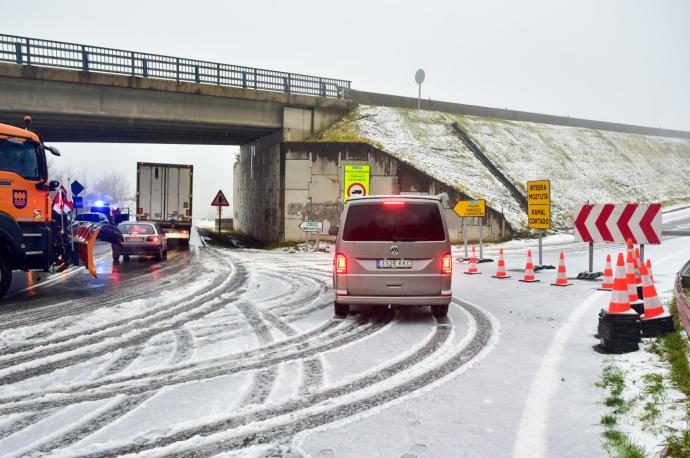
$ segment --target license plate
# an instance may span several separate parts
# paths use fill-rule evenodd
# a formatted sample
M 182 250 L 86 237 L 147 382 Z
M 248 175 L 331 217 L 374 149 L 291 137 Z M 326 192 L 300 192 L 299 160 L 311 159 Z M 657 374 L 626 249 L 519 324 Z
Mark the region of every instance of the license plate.
M 384 259 L 382 260 L 377 260 L 376 263 L 377 268 L 384 269 L 408 269 L 412 267 L 412 260 L 396 259 Z
M 143 242 L 144 240 L 144 238 L 142 237 L 130 237 L 125 241 L 132 242 Z

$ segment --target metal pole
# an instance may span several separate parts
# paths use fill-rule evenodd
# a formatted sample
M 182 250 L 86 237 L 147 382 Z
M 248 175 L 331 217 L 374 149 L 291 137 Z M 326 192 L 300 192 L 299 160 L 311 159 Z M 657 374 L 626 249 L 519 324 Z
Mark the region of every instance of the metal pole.
M 593 242 L 589 242 L 589 272 L 594 272 L 593 264 L 594 250 L 594 244 Z
M 73 232 L 74 228 L 72 224 L 70 224 L 69 228 L 71 244 L 72 256 L 74 252 L 74 245 Z M 68 187 L 71 187 L 71 184 L 69 178 L 68 179 Z M 75 211 L 76 213 L 76 208 Z
M 309 232 L 305 231 L 305 250 L 308 254 L 309 250 Z
M 318 231 L 316 234 L 316 250 L 314 251 L 318 252 L 319 250 L 320 237 L 320 233 Z
M 420 109 L 421 105 L 421 83 L 418 83 L 418 109 Z
M 640 244 L 640 259 L 641 263 L 643 263 L 645 262 L 644 249 L 645 245 L 644 244 Z
M 483 260 L 483 217 L 479 217 L 479 221 L 480 225 L 479 230 L 479 240 L 480 244 L 479 253 L 479 260 Z
M 218 206 L 218 233 L 220 236 L 221 232 L 221 211 L 222 207 L 220 206 Z
M 462 230 L 464 246 L 464 258 L 468 258 L 468 247 L 466 229 L 465 217 L 461 218 L 462 222 Z
M 539 243 L 538 247 L 539 255 L 539 264 L 540 266 L 543 265 L 542 254 L 542 242 L 543 232 L 540 231 L 539 234 L 539 239 L 538 243 Z

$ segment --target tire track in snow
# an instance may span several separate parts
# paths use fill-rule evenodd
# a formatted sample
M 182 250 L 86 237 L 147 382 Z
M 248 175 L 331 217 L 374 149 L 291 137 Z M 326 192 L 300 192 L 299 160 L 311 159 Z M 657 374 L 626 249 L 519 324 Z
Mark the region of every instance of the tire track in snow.
M 175 342 L 175 352 L 172 357 L 170 363 L 172 365 L 177 365 L 189 359 L 193 351 L 193 346 L 194 338 L 190 331 L 183 325 L 179 328 L 174 330 Z
M 324 376 L 322 363 L 318 356 L 313 358 L 302 360 L 303 381 L 300 390 L 300 395 L 304 396 L 313 394 L 320 388 L 323 383 Z

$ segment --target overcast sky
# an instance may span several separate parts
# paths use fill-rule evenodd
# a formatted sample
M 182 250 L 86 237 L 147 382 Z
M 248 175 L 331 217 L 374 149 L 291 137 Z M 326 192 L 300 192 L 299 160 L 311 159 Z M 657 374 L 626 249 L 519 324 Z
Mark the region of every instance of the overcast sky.
M 0 0 L 4 33 L 178 56 L 348 79 L 356 89 L 415 96 L 414 71 L 421 67 L 427 72 L 421 95 L 441 100 L 690 131 L 690 1 L 579 0 L 575 1 L 374 1 L 203 1 L 64 1 Z M 124 171 L 133 184 L 136 160 L 191 163 L 195 164 L 195 213 L 203 217 L 208 209 L 203 205 L 221 187 L 230 198 L 235 147 L 63 144 L 63 162 L 71 166 Z

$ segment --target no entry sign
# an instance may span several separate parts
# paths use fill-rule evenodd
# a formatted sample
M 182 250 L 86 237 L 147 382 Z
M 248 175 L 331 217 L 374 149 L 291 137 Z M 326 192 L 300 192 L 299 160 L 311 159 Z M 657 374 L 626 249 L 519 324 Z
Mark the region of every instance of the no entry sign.
M 344 173 L 344 202 L 347 202 L 348 198 L 369 195 L 370 165 L 346 165 Z
M 637 244 L 661 244 L 661 204 L 585 204 L 576 209 L 575 230 L 575 237 L 577 241 L 588 242 L 606 242 L 623 243 L 630 239 Z

